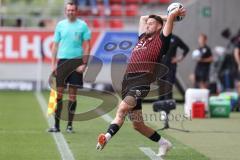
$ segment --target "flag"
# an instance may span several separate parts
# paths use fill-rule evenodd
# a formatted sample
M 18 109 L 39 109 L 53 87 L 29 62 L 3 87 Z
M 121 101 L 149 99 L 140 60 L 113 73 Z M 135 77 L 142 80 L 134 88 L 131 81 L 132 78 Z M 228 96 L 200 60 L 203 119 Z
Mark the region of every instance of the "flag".
M 54 113 L 55 113 L 56 108 L 57 104 L 57 92 L 53 89 L 51 89 L 49 98 L 48 107 L 47 115 L 49 116 Z

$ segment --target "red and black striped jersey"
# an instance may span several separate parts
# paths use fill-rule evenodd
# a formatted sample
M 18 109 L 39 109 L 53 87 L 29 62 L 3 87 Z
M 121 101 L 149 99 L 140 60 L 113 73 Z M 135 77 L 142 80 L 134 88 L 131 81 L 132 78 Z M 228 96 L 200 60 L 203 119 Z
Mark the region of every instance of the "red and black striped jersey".
M 154 73 L 155 65 L 155 63 L 159 62 L 160 60 L 159 58 L 164 54 L 165 54 L 168 48 L 170 40 L 171 35 L 165 37 L 162 32 L 157 32 L 157 33 L 150 37 L 146 36 L 146 34 L 142 34 L 139 38 L 138 42 L 132 51 L 128 64 L 127 68 L 126 73 L 136 73 L 141 72 Z

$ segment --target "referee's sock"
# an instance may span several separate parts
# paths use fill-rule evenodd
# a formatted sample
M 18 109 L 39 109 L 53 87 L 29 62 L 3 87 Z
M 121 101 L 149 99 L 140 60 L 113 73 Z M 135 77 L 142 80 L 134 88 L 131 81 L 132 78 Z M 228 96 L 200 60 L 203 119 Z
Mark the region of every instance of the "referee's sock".
M 68 126 L 72 126 L 72 123 L 76 109 L 76 106 L 77 102 L 75 101 L 69 101 L 68 104 Z
M 108 129 L 106 134 L 105 135 L 105 136 L 107 140 L 107 141 L 117 133 L 120 127 L 116 124 L 111 124 Z
M 55 128 L 59 129 L 60 127 L 60 120 L 62 109 L 62 99 L 57 99 L 57 107 L 55 113 Z

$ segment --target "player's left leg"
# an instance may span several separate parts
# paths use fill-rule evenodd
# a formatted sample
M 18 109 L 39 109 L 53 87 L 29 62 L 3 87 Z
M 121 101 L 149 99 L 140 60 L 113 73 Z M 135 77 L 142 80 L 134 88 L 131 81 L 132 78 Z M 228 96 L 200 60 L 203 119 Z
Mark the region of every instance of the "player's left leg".
M 123 124 L 125 120 L 125 118 L 129 111 L 133 109 L 136 105 L 136 102 L 135 97 L 129 96 L 127 96 L 120 104 L 118 107 L 115 118 L 114 119 L 109 126 L 107 131 L 106 134 L 100 134 L 98 137 L 98 142 L 96 148 L 98 150 L 102 150 L 110 139 L 117 133 Z
M 143 120 L 142 111 L 141 109 L 137 110 L 132 110 L 129 114 L 130 120 L 132 121 L 133 127 L 134 129 L 152 141 L 158 143 L 160 145 L 159 149 L 158 156 L 165 156 L 168 150 L 170 150 L 172 146 L 171 142 L 170 142 L 162 137 L 154 130 L 145 124 Z

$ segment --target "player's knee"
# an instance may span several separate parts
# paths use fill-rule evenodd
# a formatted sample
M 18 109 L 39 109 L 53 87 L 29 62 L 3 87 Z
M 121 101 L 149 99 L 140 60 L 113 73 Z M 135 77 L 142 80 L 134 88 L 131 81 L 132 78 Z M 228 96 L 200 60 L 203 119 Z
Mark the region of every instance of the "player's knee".
M 123 100 L 123 102 L 127 104 L 128 105 L 134 107 L 132 106 L 136 106 L 136 99 L 134 97 L 130 96 L 126 96 Z

